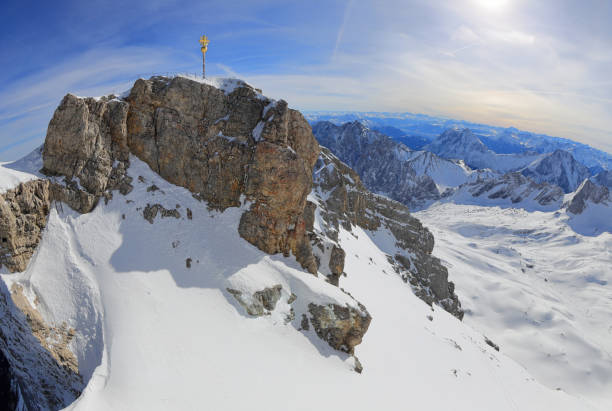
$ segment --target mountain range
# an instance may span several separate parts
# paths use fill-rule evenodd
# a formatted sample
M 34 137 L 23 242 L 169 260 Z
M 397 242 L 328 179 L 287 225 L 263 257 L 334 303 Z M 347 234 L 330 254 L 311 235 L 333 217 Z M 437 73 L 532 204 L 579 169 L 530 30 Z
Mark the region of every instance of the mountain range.
M 313 124 L 320 121 L 330 121 L 337 125 L 353 121 L 358 121 L 370 128 L 379 130 L 415 150 L 420 150 L 428 143 L 437 138 L 448 129 L 470 129 L 473 134 L 486 144 L 487 148 L 499 154 L 514 154 L 534 152 L 542 154 L 553 152 L 558 149 L 570 152 L 576 160 L 588 167 L 592 174 L 612 169 L 612 154 L 569 139 L 556 137 L 519 130 L 513 127 L 505 128 L 459 120 L 448 119 L 421 114 L 382 112 L 333 112 L 311 111 L 305 113 L 305 117 Z

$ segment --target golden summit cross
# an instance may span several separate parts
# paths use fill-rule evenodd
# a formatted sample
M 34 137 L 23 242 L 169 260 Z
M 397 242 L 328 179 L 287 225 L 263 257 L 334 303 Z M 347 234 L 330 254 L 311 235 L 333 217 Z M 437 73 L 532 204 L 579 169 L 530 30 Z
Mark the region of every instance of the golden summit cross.
M 201 49 L 203 60 L 202 73 L 204 79 L 205 77 L 205 55 L 208 47 L 209 41 L 206 35 L 202 35 L 199 41 L 201 45 Z

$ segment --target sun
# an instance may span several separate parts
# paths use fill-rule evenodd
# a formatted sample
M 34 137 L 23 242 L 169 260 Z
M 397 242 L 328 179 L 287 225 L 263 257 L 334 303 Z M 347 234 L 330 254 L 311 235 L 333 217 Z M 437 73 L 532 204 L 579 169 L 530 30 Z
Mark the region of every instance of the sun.
M 487 10 L 496 12 L 501 11 L 507 6 L 508 2 L 508 0 L 475 0 L 478 5 Z

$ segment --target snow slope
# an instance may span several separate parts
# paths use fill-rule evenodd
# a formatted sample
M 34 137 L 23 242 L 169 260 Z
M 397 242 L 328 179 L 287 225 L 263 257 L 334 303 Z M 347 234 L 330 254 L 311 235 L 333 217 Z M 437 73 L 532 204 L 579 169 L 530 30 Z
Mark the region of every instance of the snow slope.
M 434 232 L 436 243 L 434 253 L 448 266 L 466 314 L 464 320 L 467 324 L 485 332 L 487 336 L 500 345 L 502 351 L 525 366 L 538 380 L 551 388 L 560 388 L 568 393 L 585 396 L 604 409 L 612 408 L 612 291 L 612 233 L 587 236 L 577 234 L 572 228 L 577 217 L 561 212 L 529 212 L 519 209 L 447 203 L 435 205 L 414 215 Z M 589 211 L 588 205 L 584 218 L 594 215 Z
M 40 177 L 38 170 L 42 169 L 41 146 L 28 155 L 18 161 L 10 162 L 0 162 L 0 194 L 15 187 L 21 183 L 35 179 Z
M 299 318 L 287 325 L 282 314 L 287 307 L 283 302 L 270 316 L 249 318 L 225 288 L 254 289 L 281 283 L 284 289 L 324 302 L 329 300 L 353 304 L 353 300 L 337 288 L 301 270 L 294 259 L 264 254 L 237 236 L 237 228 L 242 208 L 231 208 L 222 213 L 207 210 L 206 204 L 193 198 L 188 191 L 165 182 L 134 157 L 129 171 L 134 180 L 135 189 L 126 197 L 117 194 L 105 205 L 103 201 L 92 213 L 80 215 L 60 206 L 52 210 L 43 240 L 25 273 L 0 276 L 5 283 L 20 282 L 48 322 L 65 321 L 80 333 L 73 347 L 89 383 L 81 398 L 69 408 L 76 410 L 258 409 L 275 410 L 351 409 L 492 410 L 590 410 L 582 400 L 542 386 L 517 364 L 485 343 L 484 337 L 440 308 L 431 309 L 394 273 L 385 253 L 378 247 L 389 234 L 384 231 L 373 233 L 354 228 L 352 234 L 342 230 L 339 240 L 347 255 L 341 286 L 366 305 L 374 321 L 356 353 L 364 367 L 362 375 L 353 372 L 352 358 L 331 349 L 311 331 L 298 331 Z M 152 225 L 143 219 L 142 209 L 153 202 L 180 211 L 180 219 L 157 217 Z M 193 219 L 185 218 L 187 208 L 192 209 Z M 159 190 L 148 190 L 154 183 Z M 191 269 L 185 264 L 191 258 Z

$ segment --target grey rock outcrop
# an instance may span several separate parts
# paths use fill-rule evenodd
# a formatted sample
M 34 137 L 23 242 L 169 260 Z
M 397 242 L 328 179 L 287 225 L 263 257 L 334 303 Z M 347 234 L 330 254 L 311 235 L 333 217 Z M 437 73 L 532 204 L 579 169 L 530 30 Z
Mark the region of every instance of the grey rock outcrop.
M 356 172 L 343 163 L 323 146 L 315 168 L 314 180 L 316 188 L 313 192 L 319 203 L 318 208 L 313 204 L 306 207 L 307 228 L 312 240 L 320 271 L 327 275 L 330 282 L 337 283 L 337 273 L 342 271 L 343 259 L 337 258 L 332 259 L 332 249 L 342 246 L 338 242 L 338 234 L 341 226 L 350 232 L 354 225 L 373 232 L 382 227 L 388 229 L 395 238 L 398 252 L 388 257 L 403 280 L 410 283 L 416 295 L 429 304 L 438 303 L 445 309 L 459 318 L 464 317 L 460 302 L 454 291 L 454 284 L 448 281 L 448 271 L 437 258 L 431 255 L 434 244 L 433 235 L 415 218 L 411 216 L 406 206 L 382 196 L 371 193 L 365 188 Z M 326 223 L 322 232 L 314 230 L 312 223 L 316 211 Z M 323 269 L 326 265 L 338 267 L 326 273 Z
M 5 265 L 10 272 L 24 271 L 39 242 L 46 223 L 50 205 L 49 181 L 43 180 L 36 180 L 22 183 L 15 188 L 0 195 L 0 266 Z
M 588 202 L 595 204 L 610 204 L 612 201 L 608 187 L 598 185 L 586 179 L 576 191 L 571 198 L 566 204 L 567 210 L 573 214 L 580 214 L 584 211 L 588 204 Z
M 316 333 L 320 338 L 328 343 L 332 348 L 352 354 L 354 353 L 354 347 L 362 342 L 363 337 L 367 331 L 371 321 L 371 317 L 363 307 L 359 310 L 349 306 L 341 306 L 336 304 L 320 305 L 309 303 L 308 310 L 311 316 L 310 321 Z
M 258 316 L 269 315 L 275 308 L 281 296 L 282 286 L 279 284 L 272 287 L 268 287 L 256 292 L 251 296 L 245 296 L 242 291 L 228 288 L 227 290 L 251 316 Z
M 53 352 L 43 345 L 34 331 L 36 320 L 30 318 L 16 306 L 4 282 L 0 281 L 0 350 L 7 363 L 12 382 L 17 384 L 17 388 L 28 410 L 56 410 L 65 408 L 77 398 L 85 386 L 80 375 L 73 370 L 67 363 L 63 364 L 58 361 L 57 354 L 61 354 L 62 350 Z

